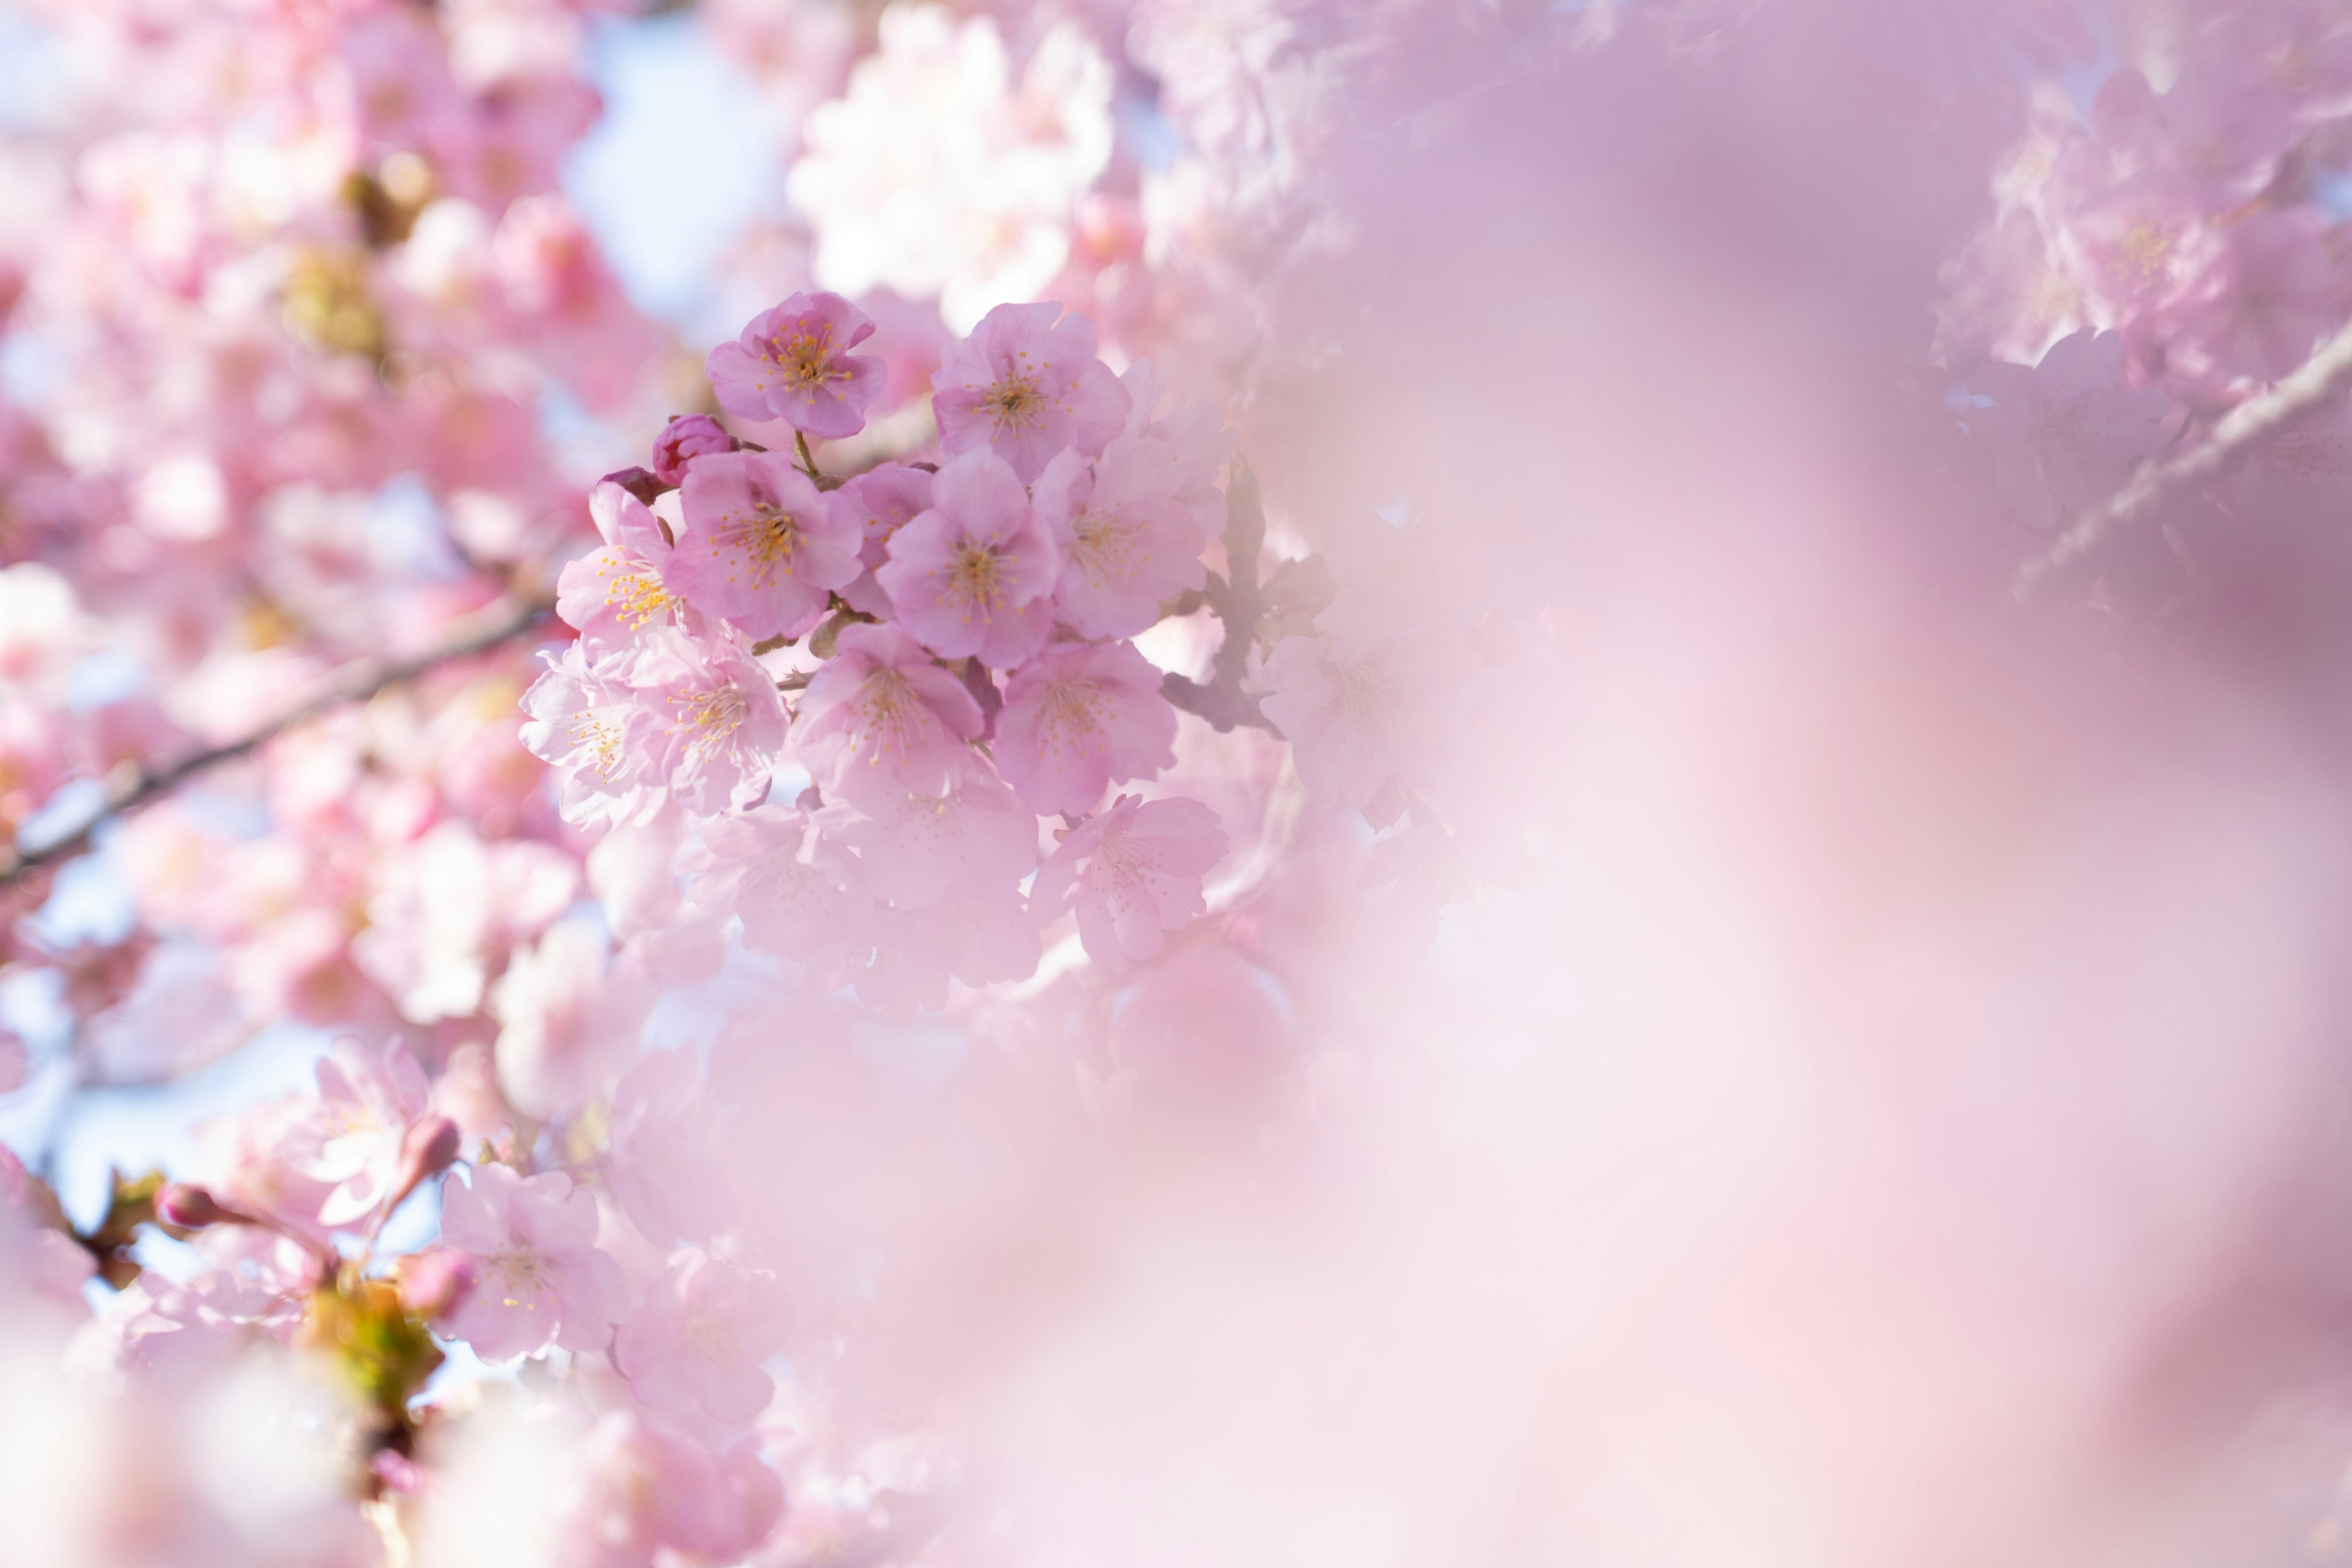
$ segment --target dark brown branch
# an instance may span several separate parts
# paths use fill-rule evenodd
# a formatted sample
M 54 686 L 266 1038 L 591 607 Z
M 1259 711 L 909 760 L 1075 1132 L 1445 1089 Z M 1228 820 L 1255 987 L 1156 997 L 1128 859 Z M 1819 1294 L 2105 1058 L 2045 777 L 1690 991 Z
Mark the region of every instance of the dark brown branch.
M 200 751 L 160 767 L 140 767 L 108 790 L 102 805 L 69 833 L 26 851 L 0 852 L 0 890 L 10 887 L 46 868 L 83 852 L 95 830 L 108 819 L 130 813 L 164 795 L 193 776 L 253 752 L 279 735 L 345 704 L 367 700 L 386 689 L 412 680 L 444 664 L 498 647 L 529 632 L 552 612 L 553 601 L 535 598 L 519 603 L 498 603 L 473 616 L 468 627 L 446 642 L 407 659 L 368 665 L 344 674 L 314 697 L 257 731 L 236 741 Z
M 1246 461 L 1236 455 L 1227 489 L 1228 515 L 1224 541 L 1231 581 L 1211 574 L 1201 597 L 1223 622 L 1223 633 L 1207 683 L 1172 673 L 1163 677 L 1163 694 L 1172 705 L 1203 718 L 1221 732 L 1246 724 L 1279 737 L 1279 731 L 1262 712 L 1257 699 L 1243 690 L 1242 684 L 1264 606 L 1258 573 L 1265 535 L 1265 517 L 1257 482 Z

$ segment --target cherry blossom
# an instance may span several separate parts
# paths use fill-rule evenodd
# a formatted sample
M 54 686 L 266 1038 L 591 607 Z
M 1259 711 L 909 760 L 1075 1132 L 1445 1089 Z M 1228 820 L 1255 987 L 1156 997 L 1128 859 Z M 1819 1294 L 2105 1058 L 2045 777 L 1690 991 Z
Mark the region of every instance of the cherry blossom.
M 874 322 L 839 294 L 796 294 L 754 317 L 736 342 L 719 344 L 709 356 L 707 370 L 715 397 L 729 413 L 751 420 L 780 418 L 805 435 L 834 440 L 854 435 L 863 426 L 866 411 L 882 389 L 883 361 L 848 352 L 875 332 Z
M 829 591 L 844 586 L 858 574 L 857 540 L 807 478 L 777 454 L 747 451 L 705 455 L 689 467 L 680 490 L 684 523 L 664 576 L 667 585 L 696 608 L 726 621 L 751 639 L 802 637 L 823 616 Z
M 685 1050 L 647 1052 L 622 1079 L 613 1094 L 613 1180 L 615 1197 L 636 1229 L 656 1246 L 672 1246 L 682 1240 L 706 1241 L 735 1222 L 735 1206 L 721 1163 L 718 1105 L 701 1092 L 701 1074 L 692 1052 Z
M 889 600 L 874 575 L 887 560 L 887 542 L 899 529 L 931 505 L 932 475 L 925 469 L 900 464 L 886 464 L 848 479 L 832 496 L 832 505 L 838 515 L 857 527 L 860 538 L 859 557 L 865 571 L 839 591 L 845 603 L 863 614 L 883 619 L 890 614 Z
M 655 716 L 645 731 L 650 749 L 649 767 L 678 801 L 698 813 L 745 809 L 764 797 L 789 722 L 772 679 L 748 652 L 733 643 L 695 642 L 675 634 L 652 643 L 632 674 L 640 700 Z
M 839 635 L 836 655 L 809 681 L 793 727 L 799 752 L 826 795 L 853 800 L 892 791 L 940 794 L 970 769 L 971 754 L 963 742 L 979 735 L 983 724 L 979 706 L 963 684 L 937 665 L 923 646 L 896 627 L 853 626 Z
M 584 641 L 572 644 L 559 659 L 551 656 L 520 703 L 529 720 L 520 731 L 524 745 L 556 770 L 562 819 L 577 824 L 620 822 L 635 816 L 658 796 L 660 783 L 649 767 L 650 734 L 661 721 L 635 699 L 626 681 L 592 668 Z
M 675 486 L 681 483 L 688 467 L 693 458 L 706 455 L 734 450 L 737 443 L 717 421 L 703 414 L 673 417 L 654 445 L 652 472 L 663 484 Z
M 774 1393 L 774 1381 L 760 1363 L 782 1345 L 785 1304 L 773 1279 L 695 1247 L 679 1251 L 614 1340 L 614 1356 L 640 1402 L 656 1410 L 674 1410 L 696 1404 L 715 1421 L 749 1421 L 765 1408 Z
M 1039 813 L 1085 813 L 1096 806 L 1108 784 L 1149 777 L 1175 763 L 1176 713 L 1161 695 L 1161 675 L 1129 642 L 1055 646 L 1026 664 L 1007 682 L 994 751 L 998 765 L 1029 806 Z
M 315 1069 L 319 1098 L 308 1119 L 288 1138 L 288 1166 L 295 1173 L 330 1187 L 317 1213 L 321 1224 L 342 1225 L 369 1213 L 390 1194 L 399 1174 L 410 1124 L 425 1112 L 427 1092 L 425 1075 L 406 1046 L 395 1040 L 374 1051 L 348 1037 L 338 1041 Z
M 977 449 L 950 462 L 934 479 L 931 507 L 891 534 L 887 563 L 876 574 L 898 621 L 933 652 L 947 658 L 976 657 L 993 668 L 1013 666 L 1038 649 L 1051 627 L 1049 595 L 1058 564 L 1055 546 L 1013 471 L 992 453 Z
M 1087 637 L 1130 637 L 1158 622 L 1164 604 L 1183 590 L 1202 588 L 1207 574 L 1200 556 L 1207 539 L 1180 495 L 1185 479 L 1173 448 L 1157 439 L 1124 437 L 1112 441 L 1090 470 L 1072 450 L 1060 454 L 1036 481 L 1036 508 L 1060 549 L 1062 564 L 1055 595 L 1056 609 L 1068 625 Z
M 859 860 L 842 845 L 817 833 L 804 811 L 771 805 L 712 824 L 706 837 L 707 858 L 693 868 L 689 896 L 697 907 L 711 914 L 740 918 L 743 944 L 754 951 L 810 966 L 845 963 L 871 947 L 870 904 Z
M 1091 958 L 1115 970 L 1158 954 L 1167 933 L 1205 913 L 1202 879 L 1225 854 L 1227 840 L 1213 811 L 1197 802 L 1180 798 L 1150 801 L 1125 795 L 1108 810 L 1071 830 L 1039 871 L 1031 895 L 1033 905 L 1050 910 L 1074 908 L 1083 942 Z
M 1097 357 L 1093 323 L 1052 304 L 1001 305 L 985 316 L 966 341 L 949 348 L 933 380 L 934 403 L 943 449 L 953 458 L 985 447 L 1005 461 L 1023 484 L 1035 481 L 1056 453 L 1067 448 L 1095 458 L 1126 426 L 1133 403 L 1129 392 Z
M 1003 784 L 976 770 L 940 795 L 909 789 L 891 795 L 866 795 L 855 807 L 845 803 L 826 807 L 814 820 L 826 835 L 856 850 L 864 885 L 872 894 L 905 910 L 928 906 L 951 890 L 980 897 L 1010 887 L 1027 875 L 1036 861 L 1035 819 Z
M 617 1263 L 596 1247 L 597 1217 L 595 1198 L 559 1171 L 526 1176 L 503 1164 L 472 1166 L 467 1182 L 447 1184 L 444 1188 L 441 1234 L 444 1244 L 465 1258 L 474 1281 L 438 1325 L 447 1337 L 465 1341 L 487 1360 L 538 1353 L 551 1344 L 581 1352 L 604 1350 L 628 1310 L 625 1280 Z

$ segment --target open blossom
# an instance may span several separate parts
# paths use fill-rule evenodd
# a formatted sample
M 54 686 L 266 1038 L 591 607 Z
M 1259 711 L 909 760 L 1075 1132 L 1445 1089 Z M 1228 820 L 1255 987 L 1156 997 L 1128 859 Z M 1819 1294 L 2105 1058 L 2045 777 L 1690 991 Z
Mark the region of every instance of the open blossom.
M 1003 461 L 986 450 L 973 450 L 948 463 L 935 478 L 932 507 L 898 530 L 888 542 L 888 562 L 876 574 L 901 624 L 932 651 L 949 658 L 975 656 L 991 668 L 1009 668 L 1034 652 L 1051 629 L 1050 593 L 1057 567 L 1055 550 L 1019 480 Z
M 672 633 L 647 652 L 634 672 L 640 700 L 652 710 L 655 721 L 643 731 L 652 750 L 651 771 L 688 810 L 706 815 L 748 808 L 762 798 L 785 739 L 788 719 L 772 680 L 747 651 L 731 643 L 692 640 Z
M 498 1083 L 509 1103 L 532 1117 L 550 1120 L 571 1114 L 599 1092 L 634 1049 L 653 1000 L 652 989 L 640 975 L 608 964 L 605 937 L 593 921 L 568 919 L 551 925 L 535 945 L 518 947 L 489 996 L 489 1011 L 501 1026 L 495 1047 Z
M 1126 425 L 1131 407 L 1130 393 L 1097 356 L 1095 331 L 1090 320 L 1049 303 L 1000 305 L 985 316 L 967 340 L 949 347 L 933 379 L 934 405 L 943 450 L 952 458 L 984 447 L 1003 458 L 1024 485 L 1035 480 L 1057 453 L 1072 448 L 1089 458 L 1099 455 Z
M 571 902 L 579 887 L 578 865 L 570 856 L 548 844 L 520 838 L 484 842 L 467 821 L 452 817 L 436 825 L 399 854 L 380 859 L 367 909 L 370 925 L 352 941 L 352 954 L 363 970 L 390 994 L 404 1016 L 417 1024 L 469 1016 L 480 1007 L 494 962 L 509 945 L 537 933 Z
M 1043 913 L 1075 908 L 1081 941 L 1092 959 L 1116 971 L 1130 961 L 1147 960 L 1160 952 L 1165 933 L 1205 913 L 1202 878 L 1225 853 L 1226 840 L 1214 811 L 1196 801 L 1175 798 L 1147 802 L 1129 795 L 1070 832 L 1036 876 L 1031 903 Z
M 850 963 L 870 944 L 872 900 L 866 891 L 860 862 L 846 847 L 816 832 L 804 810 L 772 805 L 709 824 L 703 837 L 707 864 L 691 864 L 689 898 L 697 908 L 710 914 L 740 916 L 744 947 L 798 964 L 824 966 Z
M 608 479 L 599 484 L 591 495 L 591 514 L 605 542 L 601 548 L 566 564 L 558 581 L 558 616 L 580 632 L 579 641 L 592 658 L 625 649 L 649 627 L 671 624 L 685 607 L 682 600 L 664 584 L 664 568 L 674 551 L 651 510 L 620 485 Z
M 722 1160 L 719 1101 L 703 1092 L 699 1058 L 691 1048 L 647 1051 L 620 1079 L 612 1100 L 610 1182 L 625 1215 L 649 1241 L 665 1247 L 685 1240 L 704 1241 L 735 1222 L 734 1202 Z
M 885 464 L 848 480 L 829 497 L 834 510 L 845 522 L 856 526 L 863 572 L 839 592 L 845 603 L 864 614 L 884 618 L 891 613 L 888 598 L 874 574 L 887 560 L 887 542 L 900 528 L 931 505 L 932 473 L 908 465 Z
M 1113 151 L 1113 69 L 1075 20 L 1047 27 L 1017 79 L 995 17 L 967 17 L 936 4 L 894 4 L 879 12 L 876 49 L 852 70 L 845 96 L 817 107 L 804 122 L 805 151 L 790 170 L 788 194 L 815 227 L 814 276 L 828 286 L 863 296 L 881 285 L 910 299 L 939 295 L 940 311 L 961 331 L 998 300 L 1034 298 L 1050 285 L 1069 257 L 1071 212 L 1108 163 Z
M 1982 435 L 1992 459 L 1994 481 L 2002 503 L 2019 525 L 2039 532 L 2054 529 L 2112 495 L 2141 460 L 2154 454 L 2163 442 L 2171 399 L 2158 389 L 2123 387 L 2124 347 L 2120 336 L 2084 329 L 2054 343 L 2034 367 L 1996 363 L 1982 367 L 1969 379 L 1970 389 L 1994 400 L 1990 406 L 1969 410 L 1969 420 Z
M 931 904 L 951 891 L 983 897 L 1011 889 L 1034 867 L 1036 848 L 1036 823 L 1006 786 L 974 768 L 956 786 L 940 793 L 908 790 L 863 798 L 856 806 L 838 802 L 816 815 L 819 827 L 857 851 L 867 889 L 903 910 Z
M 774 1394 L 774 1382 L 761 1363 L 782 1345 L 785 1311 L 781 1293 L 771 1278 L 690 1247 L 674 1257 L 666 1274 L 614 1337 L 613 1355 L 640 1401 L 655 1410 L 672 1410 L 696 1403 L 714 1420 L 748 1421 L 764 1409 Z
M 627 1284 L 617 1263 L 594 1246 L 599 1223 L 595 1198 L 559 1171 L 525 1177 L 506 1164 L 473 1166 L 467 1184 L 451 1181 L 444 1184 L 441 1231 L 444 1245 L 466 1256 L 473 1283 L 436 1329 L 448 1337 L 465 1341 L 486 1361 L 533 1353 L 551 1343 L 574 1352 L 603 1351 L 627 1310 Z
M 1160 443 L 1169 455 L 1174 471 L 1167 479 L 1174 498 L 1205 535 L 1221 537 L 1225 524 L 1225 500 L 1217 488 L 1217 477 L 1234 455 L 1238 437 L 1213 404 L 1196 398 L 1160 411 L 1168 399 L 1169 376 L 1147 359 L 1139 361 L 1119 377 L 1133 400 L 1123 434 L 1129 438 L 1149 438 Z
M 1343 595 L 1315 621 L 1319 636 L 1284 637 L 1265 663 L 1263 710 L 1289 742 L 1300 779 L 1313 799 L 1362 807 L 1417 757 L 1423 756 L 1463 715 L 1433 671 L 1451 668 L 1463 643 L 1447 626 L 1402 627 L 1392 610 L 1370 599 Z
M 564 820 L 576 826 L 625 821 L 641 813 L 659 794 L 659 782 L 648 779 L 649 731 L 656 717 L 634 698 L 627 685 L 591 666 L 584 646 L 575 641 L 560 658 L 543 655 L 547 666 L 524 696 L 521 705 L 530 721 L 520 730 L 524 747 L 555 769 L 560 810 Z
M 708 455 L 690 465 L 679 492 L 682 528 L 666 570 L 667 584 L 696 608 L 724 620 L 755 641 L 779 636 L 796 638 L 814 626 L 827 607 L 829 591 L 848 584 L 859 572 L 857 535 L 840 520 L 807 476 L 777 454 L 746 451 Z
M 807 436 L 835 440 L 855 434 L 863 426 L 866 411 L 884 386 L 885 366 L 881 358 L 848 353 L 876 331 L 872 321 L 838 293 L 797 293 L 753 318 L 735 342 L 719 344 L 709 354 L 705 367 L 720 406 L 739 417 L 752 420 L 782 419 Z
M 1060 616 L 1070 626 L 1087 637 L 1130 637 L 1158 622 L 1164 602 L 1205 582 L 1206 569 L 1200 556 L 1207 539 L 1181 495 L 1184 477 L 1172 447 L 1152 437 L 1122 437 L 1111 442 L 1091 468 L 1073 451 L 1055 457 L 1035 486 L 1035 508 L 1060 549 L 1061 566 L 1055 596 Z
M 898 789 L 940 794 L 973 764 L 966 742 L 980 735 L 984 722 L 978 704 L 961 682 L 937 665 L 920 643 L 894 626 L 857 625 L 845 628 L 838 638 L 835 656 L 816 672 L 803 693 L 795 727 L 797 750 L 824 795 L 855 800 Z
M 375 1051 L 349 1037 L 338 1040 L 315 1068 L 319 1099 L 310 1115 L 289 1131 L 286 1141 L 287 1164 L 296 1174 L 331 1186 L 317 1214 L 330 1226 L 347 1224 L 370 1213 L 389 1193 L 401 1167 L 404 1142 L 411 1123 L 426 1110 L 428 1088 L 424 1072 L 406 1046 L 395 1041 Z
M 999 769 L 1030 807 L 1041 814 L 1090 811 L 1109 784 L 1150 777 L 1174 764 L 1175 711 L 1161 694 L 1161 673 L 1129 642 L 1054 647 L 1022 667 L 1005 686 L 1005 707 L 998 721 L 994 753 Z
M 877 910 L 871 963 L 851 976 L 859 1001 L 889 1017 L 908 1018 L 920 1010 L 937 1011 L 948 1005 L 950 978 L 973 987 L 1027 979 L 1035 973 L 1043 949 L 1038 925 L 1015 891 L 1007 889 L 984 898 L 952 895 L 917 910 Z

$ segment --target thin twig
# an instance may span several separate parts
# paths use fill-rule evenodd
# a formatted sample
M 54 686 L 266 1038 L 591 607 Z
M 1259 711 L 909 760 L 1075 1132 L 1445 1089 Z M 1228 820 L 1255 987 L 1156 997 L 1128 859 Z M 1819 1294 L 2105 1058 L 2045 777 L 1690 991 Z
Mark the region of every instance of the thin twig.
M 1265 533 L 1265 518 L 1257 482 L 1246 461 L 1236 455 L 1227 490 L 1228 516 L 1224 540 L 1231 582 L 1212 575 L 1202 595 L 1223 624 L 1223 637 L 1215 655 L 1210 681 L 1203 683 L 1173 672 L 1163 677 L 1162 694 L 1173 706 L 1202 717 L 1222 732 L 1247 724 L 1280 737 L 1278 729 L 1263 714 L 1257 699 L 1241 689 L 1264 604 L 1258 571 Z
M 2090 554 L 2115 530 L 2151 513 L 2158 502 L 2184 487 L 2217 476 L 2259 441 L 2329 399 L 2352 377 L 2352 324 L 2346 325 L 2321 345 L 2305 364 L 2264 394 L 2233 408 L 2197 447 L 2162 463 L 2145 463 L 2128 482 L 2105 503 L 2075 521 L 2047 550 L 2021 567 L 2011 588 L 2016 598 L 2024 603 L 2054 574 Z
M 431 649 L 404 659 L 362 667 L 331 683 L 323 691 L 257 731 L 236 741 L 203 750 L 160 767 L 140 767 L 109 790 L 101 805 L 67 835 L 27 850 L 0 852 L 0 889 L 5 889 L 45 868 L 81 853 L 100 824 L 152 803 L 196 774 L 249 754 L 283 733 L 345 704 L 366 700 L 387 689 L 416 679 L 441 665 L 494 648 L 526 634 L 553 611 L 552 600 L 533 598 L 518 604 L 498 603 L 473 616 L 469 628 Z

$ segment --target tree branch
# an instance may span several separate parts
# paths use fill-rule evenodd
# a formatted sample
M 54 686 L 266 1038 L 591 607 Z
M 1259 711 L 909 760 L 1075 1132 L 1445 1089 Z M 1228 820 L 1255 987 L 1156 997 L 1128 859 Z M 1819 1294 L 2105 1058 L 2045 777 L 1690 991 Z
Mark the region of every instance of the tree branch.
M 2128 482 L 2109 500 L 2072 524 L 2047 550 L 2021 566 L 2013 581 L 2012 594 L 2025 603 L 2056 573 L 2092 553 L 2111 531 L 2142 519 L 2162 500 L 2185 486 L 2219 475 L 2254 444 L 2329 399 L 2352 377 L 2352 324 L 2346 325 L 2321 345 L 2305 363 L 2266 393 L 2231 409 L 2199 445 L 2166 462 L 2144 464 Z
M 1263 608 L 1263 595 L 1258 573 L 1265 535 L 1265 519 L 1258 484 L 1246 460 L 1236 455 L 1227 489 L 1228 515 L 1224 541 L 1231 582 L 1211 574 L 1202 600 L 1216 612 L 1224 628 L 1208 683 L 1171 672 L 1163 678 L 1162 693 L 1173 706 L 1204 718 L 1222 733 L 1245 724 L 1280 737 L 1279 730 L 1262 713 L 1257 699 L 1241 689 Z
M 410 681 L 444 664 L 498 647 L 529 632 L 553 611 L 552 600 L 534 598 L 517 603 L 496 603 L 472 617 L 468 626 L 444 643 L 406 659 L 367 665 L 344 674 L 314 697 L 253 732 L 236 741 L 203 750 L 160 767 L 142 766 L 110 788 L 99 808 L 67 835 L 29 849 L 0 852 L 0 889 L 5 889 L 40 870 L 82 852 L 98 826 L 108 819 L 130 813 L 164 795 L 193 776 L 253 752 L 279 735 L 344 704 L 367 700 L 386 689 Z

